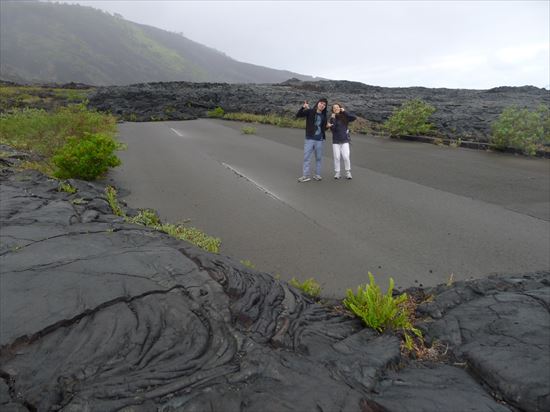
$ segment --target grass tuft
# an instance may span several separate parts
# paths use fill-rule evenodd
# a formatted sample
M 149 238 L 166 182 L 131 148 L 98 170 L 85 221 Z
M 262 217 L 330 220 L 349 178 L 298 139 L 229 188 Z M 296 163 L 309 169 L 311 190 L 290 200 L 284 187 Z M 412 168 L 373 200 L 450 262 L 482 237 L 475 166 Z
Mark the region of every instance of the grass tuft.
M 321 288 L 320 284 L 316 282 L 312 277 L 300 283 L 296 278 L 292 278 L 289 283 L 290 285 L 302 290 L 305 294 L 314 298 L 318 298 L 321 293 Z
M 219 249 L 221 245 L 221 240 L 217 238 L 208 235 L 196 228 L 187 226 L 180 224 L 162 223 L 156 212 L 149 209 L 140 210 L 136 216 L 128 217 L 122 209 L 118 201 L 116 190 L 112 186 L 107 186 L 105 191 L 108 202 L 115 215 L 124 217 L 125 221 L 130 223 L 139 224 L 165 233 L 178 239 L 187 241 L 209 252 L 215 253 L 219 253 Z

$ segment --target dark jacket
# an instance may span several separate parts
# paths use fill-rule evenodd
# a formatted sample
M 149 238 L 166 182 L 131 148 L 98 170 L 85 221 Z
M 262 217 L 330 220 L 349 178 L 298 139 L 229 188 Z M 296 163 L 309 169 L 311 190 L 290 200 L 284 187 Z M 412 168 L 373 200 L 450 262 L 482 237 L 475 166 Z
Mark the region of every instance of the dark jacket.
M 321 117 L 321 133 L 322 139 L 315 139 L 315 117 L 317 113 L 317 105 L 313 106 L 315 107 L 308 109 L 304 109 L 302 106 L 296 115 L 296 117 L 306 117 L 306 129 L 305 133 L 306 135 L 306 139 L 315 140 L 326 140 L 325 131 L 327 120 L 327 113 L 326 108 L 319 114 Z
M 354 114 L 345 111 L 339 114 L 334 118 L 329 118 L 329 123 L 332 134 L 334 144 L 349 143 L 350 139 L 348 131 L 348 127 L 349 123 L 353 121 L 357 118 Z

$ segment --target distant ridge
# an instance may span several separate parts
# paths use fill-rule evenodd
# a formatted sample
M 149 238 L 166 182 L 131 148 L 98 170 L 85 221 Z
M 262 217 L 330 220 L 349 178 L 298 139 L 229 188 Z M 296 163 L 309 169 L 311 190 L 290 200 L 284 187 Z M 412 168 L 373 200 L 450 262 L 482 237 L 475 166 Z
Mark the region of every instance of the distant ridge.
M 121 17 L 89 7 L 77 5 L 45 3 L 34 1 L 2 1 L 0 7 L 0 79 L 22 83 L 66 83 L 73 82 L 94 85 L 124 85 L 136 83 L 172 81 L 243 83 L 278 83 L 293 77 L 302 80 L 315 80 L 310 76 L 239 62 L 216 50 L 200 44 L 178 34 L 125 20 Z

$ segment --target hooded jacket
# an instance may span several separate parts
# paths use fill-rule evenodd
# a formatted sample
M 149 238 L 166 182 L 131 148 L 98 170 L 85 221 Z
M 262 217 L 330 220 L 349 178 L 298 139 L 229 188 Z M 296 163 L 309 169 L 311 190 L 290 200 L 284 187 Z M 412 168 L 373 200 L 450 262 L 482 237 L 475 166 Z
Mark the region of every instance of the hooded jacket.
M 306 117 L 306 129 L 305 131 L 306 139 L 315 140 L 326 140 L 325 131 L 327 120 L 327 111 L 326 107 L 319 115 L 321 118 L 321 133 L 322 139 L 315 139 L 315 119 L 317 112 L 317 106 L 320 100 L 319 100 L 314 107 L 309 109 L 304 109 L 302 106 L 296 115 L 296 117 Z

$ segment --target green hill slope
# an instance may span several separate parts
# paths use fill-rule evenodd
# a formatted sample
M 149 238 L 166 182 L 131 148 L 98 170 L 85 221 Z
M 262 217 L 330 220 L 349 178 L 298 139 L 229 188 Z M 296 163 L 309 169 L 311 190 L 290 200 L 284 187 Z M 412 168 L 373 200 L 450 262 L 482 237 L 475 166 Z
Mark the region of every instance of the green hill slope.
M 77 82 L 95 85 L 118 85 L 144 82 L 167 81 L 221 82 L 238 83 L 268 83 L 281 82 L 291 77 L 311 80 L 310 76 L 238 62 L 217 51 L 190 40 L 180 35 L 155 28 L 130 22 L 102 11 L 77 5 L 11 1 L 0 1 L 0 77 L 4 80 L 32 82 L 54 82 L 58 83 Z

